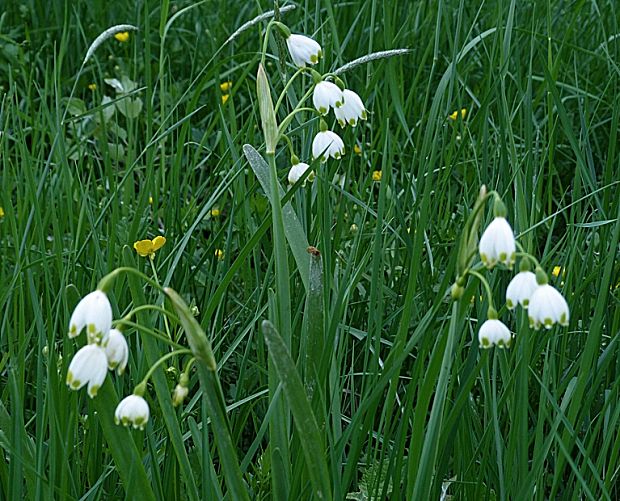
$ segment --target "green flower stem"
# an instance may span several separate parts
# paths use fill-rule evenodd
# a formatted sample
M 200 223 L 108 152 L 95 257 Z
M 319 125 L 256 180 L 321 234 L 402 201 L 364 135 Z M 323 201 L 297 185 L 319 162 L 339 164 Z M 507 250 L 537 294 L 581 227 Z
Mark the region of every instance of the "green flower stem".
M 478 278 L 483 285 L 487 294 L 489 302 L 489 307 L 495 309 L 494 306 L 492 294 L 490 287 L 487 280 L 486 279 L 483 275 L 476 271 L 472 269 L 471 269 L 467 271 L 467 273 Z
M 152 375 L 157 368 L 164 362 L 170 358 L 179 355 L 188 354 L 192 353 L 190 349 L 184 348 L 182 349 L 176 350 L 168 353 L 159 358 L 150 368 L 147 373 L 142 380 L 137 386 L 145 386 Z
M 153 259 L 149 259 L 154 278 L 160 289 L 161 290 L 163 290 L 159 280 L 158 277 L 157 271 L 154 264 Z M 168 321 L 167 315 L 164 315 L 163 318 L 164 324 L 166 331 L 167 334 L 170 339 L 172 339 L 171 330 Z
M 519 249 L 519 251 L 515 253 L 517 257 L 527 258 L 531 260 L 534 264 L 534 268 L 541 267 L 540 263 L 536 257 L 524 250 L 523 246 L 517 241 L 515 239 L 516 245 Z
M 121 320 L 117 321 L 119 323 L 124 322 L 129 322 L 133 316 L 140 312 L 148 310 L 152 310 L 160 312 L 163 315 L 170 318 L 179 324 L 179 318 L 171 312 L 160 306 L 156 305 L 146 304 L 134 308 L 127 313 Z
M 275 159 L 275 155 L 269 153 L 267 157 L 269 168 L 269 172 L 272 212 L 273 249 L 275 257 L 275 288 L 276 294 L 272 294 L 275 305 L 273 309 L 274 323 L 282 334 L 283 343 L 290 351 L 291 345 L 291 312 L 289 268 L 283 217 Z M 290 411 L 284 399 L 279 399 L 269 426 L 270 443 L 269 447 L 273 469 L 272 483 L 275 494 L 274 498 L 285 499 L 289 497 L 290 492 L 291 472 L 287 464 L 289 456 L 289 438 L 287 430 L 290 417 Z M 269 385 L 272 399 L 280 383 L 272 358 L 269 362 Z
M 282 137 L 286 142 L 288 146 L 291 157 L 293 157 L 295 154 L 293 145 L 291 140 L 288 135 L 282 133 L 280 137 Z
M 285 85 L 276 103 L 275 109 L 276 114 L 288 90 L 296 78 L 307 70 L 307 68 L 303 67 L 297 70 L 289 79 Z M 300 103 L 304 101 L 303 97 Z
M 183 347 L 183 346 L 166 337 L 165 335 L 159 334 L 155 331 L 147 328 L 140 324 L 127 320 L 123 319 L 119 319 L 112 324 L 115 326 L 124 326 L 131 327 L 142 333 L 147 334 L 152 337 L 174 348 L 179 349 Z
M 268 162 L 270 169 L 270 179 L 272 198 L 272 222 L 273 226 L 276 282 L 277 299 L 278 329 L 281 333 L 288 347 L 290 347 L 291 335 L 291 330 L 290 323 L 291 319 L 290 304 L 290 286 L 288 260 L 281 202 L 278 187 L 278 178 L 274 155 L 267 155 Z
M 261 63 L 264 67 L 266 57 L 267 49 L 267 45 L 269 40 L 269 36 L 272 28 L 274 25 L 275 21 L 272 19 L 268 24 L 266 28 L 265 34 L 263 39 L 263 43 L 261 55 Z
M 163 287 L 156 281 L 152 279 L 143 273 L 132 267 L 118 267 L 108 274 L 103 277 L 99 282 L 96 288 L 104 292 L 107 292 L 118 275 L 125 273 L 133 274 L 137 276 L 157 289 L 163 293 L 164 291 Z
M 282 135 L 292 120 L 295 114 L 302 112 L 309 112 L 314 113 L 320 116 L 320 113 L 315 109 L 313 108 L 301 107 L 296 108 L 284 118 L 279 127 L 279 132 L 280 136 Z

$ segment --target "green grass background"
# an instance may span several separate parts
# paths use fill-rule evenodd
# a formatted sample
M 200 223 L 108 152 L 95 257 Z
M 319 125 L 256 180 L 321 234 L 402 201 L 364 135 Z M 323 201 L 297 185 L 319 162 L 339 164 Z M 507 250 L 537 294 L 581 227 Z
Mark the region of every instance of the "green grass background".
M 151 276 L 154 270 L 130 248 L 134 241 L 164 233 L 167 243 L 154 260 L 157 277 L 199 310 L 197 319 L 213 344 L 230 433 L 245 489 L 251 499 L 318 499 L 311 474 L 322 471 L 301 453 L 309 442 L 323 451 L 327 468 L 321 478 L 335 499 L 439 499 L 442 493 L 464 500 L 618 499 L 620 495 L 619 233 L 620 14 L 615 1 L 438 1 L 324 0 L 295 3 L 281 18 L 295 32 L 313 35 L 323 46 L 322 72 L 333 70 L 358 57 L 381 50 L 409 47 L 411 53 L 358 66 L 342 76 L 367 104 L 369 121 L 342 132 L 348 155 L 318 168 L 315 182 L 289 195 L 309 242 L 321 251 L 320 293 L 308 297 L 290 252 L 291 355 L 305 383 L 311 373 L 318 383 L 298 402 L 292 402 L 267 362 L 274 345 L 265 342 L 260 321 L 273 317 L 278 299 L 269 201 L 243 154 L 243 144 L 263 147 L 255 88 L 264 21 L 225 41 L 241 24 L 274 7 L 270 2 L 110 1 L 3 1 L 0 16 L 0 204 L 5 212 L 0 229 L 0 499 L 235 499 L 227 483 L 198 374 L 192 374 L 189 400 L 174 410 L 169 397 L 184 359 L 157 372 L 147 394 L 153 416 L 144 432 L 130 432 L 112 444 L 103 433 L 105 417 L 169 346 L 126 327 L 131 353 L 126 376 L 108 379 L 109 407 L 65 387 L 67 365 L 80 344 L 66 337 L 69 316 L 77 301 L 117 266 L 133 266 Z M 511 350 L 480 351 L 476 332 L 489 307 L 481 287 L 471 280 L 462 303 L 451 305 L 447 291 L 454 279 L 458 241 L 481 184 L 502 193 L 514 231 L 548 271 L 560 265 L 564 273 L 551 279 L 571 304 L 571 326 L 538 332 L 529 330 L 522 313 L 499 312 L 516 336 Z M 119 279 L 110 295 L 116 317 L 145 302 L 171 307 L 151 286 Z M 137 83 L 133 96 L 144 104 L 133 119 L 118 111 L 105 121 L 102 96 L 117 97 L 103 79 L 124 76 Z M 132 486 L 132 462 L 120 465 L 111 450 L 134 441 L 153 495 Z M 106 28 L 125 22 L 140 27 L 126 43 L 107 40 L 78 73 L 89 45 Z M 308 114 L 293 122 L 291 136 L 299 157 L 307 162 L 318 122 Z M 184 344 L 181 327 L 148 310 L 135 317 L 138 325 Z M 300 402 L 310 403 L 321 438 L 300 432 L 290 414 Z M 275 93 L 292 70 L 281 66 L 273 43 L 266 67 Z M 510 273 L 498 269 L 488 274 L 497 305 L 502 305 Z M 276 161 L 284 184 L 289 156 L 282 142 Z M 232 80 L 231 98 L 222 107 L 219 83 Z M 293 89 L 285 108 L 307 89 L 308 80 Z M 446 116 L 465 106 L 466 118 L 452 123 Z M 372 182 L 372 171 L 382 170 L 382 182 Z M 345 175 L 342 187 L 333 176 Z

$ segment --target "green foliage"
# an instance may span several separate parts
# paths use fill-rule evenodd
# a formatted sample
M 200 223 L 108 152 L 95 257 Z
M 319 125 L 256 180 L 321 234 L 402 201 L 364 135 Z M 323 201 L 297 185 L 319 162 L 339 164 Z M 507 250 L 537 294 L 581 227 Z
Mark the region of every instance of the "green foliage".
M 338 75 L 363 98 L 370 115 L 354 129 L 328 124 L 342 136 L 348 154 L 341 160 L 313 166 L 317 179 L 284 191 L 290 155 L 282 141 L 273 159 L 266 157 L 255 88 L 265 19 L 238 29 L 273 7 L 272 2 L 128 2 L 6 1 L 0 16 L 0 208 L 0 452 L 0 499 L 136 499 L 141 494 L 159 499 L 283 499 L 315 499 L 318 491 L 331 492 L 334 499 L 571 499 L 618 499 L 620 455 L 620 307 L 620 225 L 619 170 L 620 19 L 615 2 L 501 2 L 321 1 L 280 5 L 280 17 L 294 33 L 312 34 L 324 49 L 319 72 L 334 71 L 357 58 L 389 49 L 410 49 L 391 57 L 366 59 Z M 456 307 L 448 293 L 476 241 L 458 245 L 483 183 L 503 196 L 509 220 L 526 251 L 533 253 L 571 306 L 570 326 L 530 331 L 526 315 L 503 308 L 510 272 L 497 269 L 487 274 L 499 316 L 516 335 L 509 350 L 479 350 L 477 333 L 489 306 L 479 282 L 468 280 Z M 83 340 L 69 340 L 66 330 L 75 303 L 117 266 L 131 266 L 178 292 L 185 317 L 159 290 L 135 278 L 116 281 L 109 294 L 116 319 L 147 303 L 169 312 L 142 309 L 124 328 L 131 351 L 125 376 L 106 380 L 101 401 L 66 388 L 67 365 Z M 113 426 L 113 409 L 161 355 L 186 344 L 183 327 L 206 333 L 217 369 L 196 365 L 190 372 L 188 399 L 175 409 L 170 395 L 189 359 L 182 357 L 155 371 L 146 391 L 152 417 L 143 433 Z M 289 121 L 295 155 L 308 164 L 319 120 L 302 112 Z M 273 43 L 265 67 L 274 100 L 294 71 L 281 43 Z M 126 42 L 106 39 L 79 71 L 89 46 L 102 31 L 121 22 L 137 26 Z M 280 124 L 311 85 L 309 77 L 290 87 L 275 115 Z M 163 234 L 168 240 L 151 261 L 135 255 L 133 242 Z M 489 224 L 491 209 L 481 210 L 480 230 Z M 267 318 L 275 327 L 265 339 L 260 325 Z M 225 104 L 219 84 L 231 80 Z M 279 193 L 281 214 L 271 213 Z

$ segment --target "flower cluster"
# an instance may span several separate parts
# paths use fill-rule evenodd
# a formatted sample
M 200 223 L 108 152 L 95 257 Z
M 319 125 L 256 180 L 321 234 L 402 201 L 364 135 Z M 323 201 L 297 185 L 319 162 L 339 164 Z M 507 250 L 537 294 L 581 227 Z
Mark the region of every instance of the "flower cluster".
M 333 110 L 336 120 L 344 128 L 347 124 L 354 128 L 360 120 L 367 120 L 367 111 L 359 95 L 345 86 L 341 79 L 333 75 L 322 76 L 314 70 L 310 70 L 314 79 L 314 85 L 312 97 L 313 105 L 319 115 L 324 118 Z M 318 42 L 307 36 L 299 34 L 292 34 L 288 28 L 280 23 L 275 23 L 285 37 L 287 46 L 293 62 L 300 68 L 317 64 L 322 55 L 322 49 Z M 345 155 L 345 144 L 338 134 L 328 129 L 327 124 L 323 118 L 320 121 L 319 132 L 315 135 L 312 145 L 312 158 L 324 163 L 330 158 L 339 159 Z M 289 183 L 293 184 L 300 179 L 308 168 L 308 164 L 300 162 L 293 160 L 289 175 Z
M 117 329 L 112 328 L 112 309 L 106 294 L 100 290 L 95 290 L 84 297 L 78 304 L 71 315 L 68 334 L 71 339 L 80 335 L 82 331 L 86 330 L 87 344 L 77 352 L 70 363 L 67 374 L 67 385 L 73 390 L 78 390 L 88 384 L 87 392 L 91 398 L 95 397 L 105 379 L 108 370 L 116 370 L 120 376 L 123 372 L 127 364 L 128 356 L 128 346 L 123 334 Z
M 96 290 L 83 297 L 71 315 L 68 334 L 71 339 L 80 335 L 82 331 L 86 329 L 87 343 L 74 356 L 69 365 L 67 373 L 66 382 L 71 390 L 78 390 L 87 385 L 87 392 L 91 399 L 95 397 L 105 380 L 108 370 L 115 371 L 118 375 L 122 375 L 127 365 L 129 352 L 127 342 L 120 330 L 112 327 L 112 309 L 106 293 L 101 290 Z M 115 412 L 116 422 L 143 428 L 149 417 L 148 405 L 141 395 L 133 395 L 122 400 Z
M 506 308 L 513 311 L 519 304 L 528 314 L 530 327 L 538 330 L 542 327 L 549 329 L 556 324 L 567 326 L 569 322 L 569 308 L 567 302 L 559 291 L 549 284 L 546 273 L 537 265 L 535 273 L 530 270 L 530 259 L 537 260 L 523 252 L 519 271 L 511 280 L 506 290 Z M 478 247 L 481 262 L 486 268 L 491 269 L 498 265 L 502 265 L 511 270 L 515 262 L 517 245 L 513 231 L 506 217 L 506 208 L 496 195 L 493 221 L 487 226 L 480 239 Z M 479 328 L 479 341 L 482 348 L 489 348 L 493 346 L 510 347 L 511 334 L 508 327 L 498 319 L 497 311 L 492 307 L 492 298 L 489 298 L 491 303 L 487 320 Z M 462 290 L 462 284 L 458 280 L 452 290 L 456 298 Z M 490 297 L 490 290 L 486 284 Z

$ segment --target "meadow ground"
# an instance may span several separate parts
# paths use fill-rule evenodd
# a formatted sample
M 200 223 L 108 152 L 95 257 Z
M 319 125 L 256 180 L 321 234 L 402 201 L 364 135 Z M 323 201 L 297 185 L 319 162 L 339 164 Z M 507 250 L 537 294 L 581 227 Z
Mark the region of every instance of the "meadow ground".
M 279 19 L 294 32 L 311 36 L 323 47 L 318 74 L 334 73 L 363 100 L 369 116 L 354 127 L 341 128 L 330 112 L 325 124 L 343 139 L 344 157 L 311 164 L 313 140 L 323 124 L 311 105 L 312 74 L 297 72 L 278 27 L 263 46 L 272 1 L 4 1 L 0 10 L 0 499 L 310 499 L 611 500 L 620 498 L 620 346 L 620 195 L 620 15 L 616 1 L 484 1 L 328 0 L 280 3 Z M 128 346 L 128 364 L 122 377 L 106 369 L 107 360 L 124 364 L 122 351 L 103 357 L 104 382 L 94 398 L 66 386 L 67 376 L 94 374 L 103 349 L 93 344 L 83 367 L 69 366 L 88 336 L 68 337 L 73 309 L 107 274 L 124 267 L 102 285 Z M 569 325 L 530 329 L 526 310 L 506 308 L 504 293 L 528 253 L 570 305 Z M 519 245 L 514 272 L 501 265 L 485 270 L 475 249 L 500 196 Z M 511 347 L 483 349 L 478 335 L 492 305 L 511 333 Z M 292 151 L 315 173 L 287 188 Z M 139 423 L 137 403 L 117 409 L 118 401 L 136 391 L 149 403 L 150 419 Z M 274 116 L 286 132 L 271 156 Z M 140 427 L 115 425 L 115 412 Z M 266 90 L 270 89 L 278 110 L 270 116 Z M 475 204 L 483 184 L 489 192 L 484 204 Z M 533 300 L 529 314 L 550 304 Z M 107 28 L 122 27 L 93 44 Z M 266 80 L 256 76 L 262 58 Z M 279 203 L 278 179 L 287 195 Z M 256 80 L 263 96 L 262 122 Z M 451 299 L 456 279 L 460 298 Z

